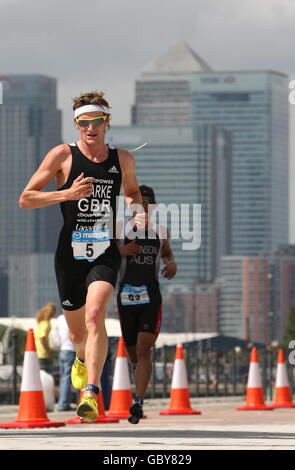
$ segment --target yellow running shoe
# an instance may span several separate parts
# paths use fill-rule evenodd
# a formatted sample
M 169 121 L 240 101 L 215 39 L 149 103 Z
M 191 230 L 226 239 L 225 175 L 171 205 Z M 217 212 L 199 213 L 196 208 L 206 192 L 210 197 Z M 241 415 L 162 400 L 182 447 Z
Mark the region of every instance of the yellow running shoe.
M 81 390 L 85 388 L 88 382 L 87 370 L 85 362 L 83 362 L 79 359 L 77 355 L 76 356 L 76 357 L 72 367 L 71 373 L 71 377 L 72 383 L 74 388 Z
M 98 409 L 97 400 L 88 392 L 84 392 L 84 393 L 78 406 L 77 411 L 77 415 L 84 421 L 91 422 L 95 422 L 98 416 Z

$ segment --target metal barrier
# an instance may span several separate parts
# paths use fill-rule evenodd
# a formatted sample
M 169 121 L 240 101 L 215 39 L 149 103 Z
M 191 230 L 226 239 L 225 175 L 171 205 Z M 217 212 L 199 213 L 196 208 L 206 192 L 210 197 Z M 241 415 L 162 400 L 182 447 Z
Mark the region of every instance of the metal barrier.
M 0 404 L 17 404 L 19 397 L 19 386 L 21 378 L 20 374 L 18 373 L 17 366 L 18 347 L 17 338 L 17 334 L 12 334 L 10 339 L 9 346 L 6 350 L 3 356 L 3 364 L 0 364 Z
M 243 396 L 246 392 L 251 350 L 241 351 L 236 349 L 230 350 L 214 350 L 207 348 L 203 351 L 201 351 L 198 344 L 192 343 L 188 343 L 183 345 L 190 395 L 192 397 L 207 397 L 214 396 L 218 397 L 231 396 Z M 151 398 L 158 397 L 167 398 L 170 393 L 170 387 L 172 376 L 175 351 L 175 346 L 164 346 L 161 348 L 154 348 L 152 356 L 153 362 L 153 372 L 149 388 L 146 396 Z M 274 394 L 276 377 L 277 357 L 278 350 L 274 348 L 267 348 L 258 350 L 260 367 L 265 400 L 273 400 Z M 294 395 L 294 379 L 295 369 L 286 359 L 287 372 L 292 396 Z M 288 358 L 287 351 L 284 358 Z
M 242 351 L 238 348 L 231 350 L 214 350 L 208 347 L 201 351 L 198 343 L 187 343 L 183 346 L 189 389 L 191 397 L 209 397 L 240 396 L 245 395 L 249 368 L 250 350 Z M 153 348 L 152 353 L 153 366 L 151 380 L 146 394 L 146 398 L 169 398 L 176 346 L 164 346 L 160 348 Z M 4 364 L 0 368 L 6 368 L 6 377 L 0 376 L 0 403 L 18 404 L 21 377 L 20 364 L 17 364 L 18 350 L 17 334 L 12 334 L 10 340 L 9 347 L 6 352 Z M 274 395 L 278 349 L 274 348 L 258 349 L 260 368 L 265 399 L 273 400 Z M 294 378 L 295 368 L 286 360 L 287 369 L 291 393 L 294 396 Z M 116 351 L 116 341 L 112 345 L 113 350 L 110 355 L 110 374 L 113 374 Z M 134 379 L 133 368 L 130 366 L 130 379 L 132 388 L 134 388 Z M 286 351 L 285 359 L 289 358 Z

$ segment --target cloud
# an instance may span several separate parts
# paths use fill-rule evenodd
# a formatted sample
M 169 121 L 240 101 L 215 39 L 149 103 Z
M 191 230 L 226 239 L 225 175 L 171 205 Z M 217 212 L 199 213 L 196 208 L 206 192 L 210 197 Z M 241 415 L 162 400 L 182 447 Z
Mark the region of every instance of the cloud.
M 164 51 L 171 43 L 178 39 L 183 39 L 215 69 L 228 68 L 241 68 L 276 65 L 288 71 L 293 67 L 291 57 L 291 48 L 294 38 L 293 20 L 295 15 L 295 4 L 288 0 L 274 1 L 266 0 L 258 2 L 254 0 L 243 1 L 229 0 L 148 0 L 125 0 L 121 2 L 114 0 L 103 2 L 99 0 L 90 0 L 86 3 L 70 0 L 43 2 L 36 0 L 23 0 L 8 2 L 2 0 L 0 27 L 0 51 L 2 72 L 41 72 L 55 76 L 61 81 L 84 80 L 88 83 L 94 77 L 105 85 L 109 81 L 118 83 L 133 76 L 137 76 L 144 65 Z
M 66 140 L 71 132 L 72 127 L 67 125 L 72 97 L 83 91 L 97 88 L 105 90 L 113 106 L 113 123 L 129 123 L 130 107 L 134 98 L 134 82 L 144 66 L 163 52 L 177 39 L 184 39 L 214 70 L 253 69 L 274 69 L 290 73 L 295 72 L 291 49 L 295 39 L 294 27 L 295 3 L 291 0 L 259 0 L 236 1 L 232 0 L 143 0 L 106 1 L 90 0 L 86 3 L 70 0 L 43 2 L 36 0 L 0 0 L 1 9 L 0 34 L 1 73 L 41 73 L 58 78 L 58 102 L 65 114 L 64 127 Z

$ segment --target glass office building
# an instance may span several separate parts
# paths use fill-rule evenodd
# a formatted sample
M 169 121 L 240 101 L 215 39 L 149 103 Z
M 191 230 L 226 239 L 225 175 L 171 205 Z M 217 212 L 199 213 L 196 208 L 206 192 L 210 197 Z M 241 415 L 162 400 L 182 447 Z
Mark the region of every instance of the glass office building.
M 195 314 L 192 320 L 191 325 L 191 331 L 204 332 L 218 332 L 217 295 L 217 288 L 215 284 L 211 283 L 198 283 L 195 288 Z
M 57 206 L 32 210 L 20 210 L 19 205 L 19 196 L 49 149 L 61 143 L 61 114 L 56 105 L 56 80 L 45 76 L 37 75 L 9 75 L 0 77 L 3 89 L 3 102 L 0 106 L 0 212 L 1 216 L 0 233 L 0 265 L 7 277 L 8 256 L 29 253 L 54 252 L 61 220 L 60 211 Z M 1 288 L 0 295 L 7 298 L 7 289 Z M 2 298 L 1 305 L 5 305 L 6 300 Z M 49 188 L 55 187 L 52 183 Z M 2 316 L 6 312 L 0 312 Z
M 218 269 L 218 260 L 222 254 L 229 254 L 231 241 L 230 237 L 231 165 L 231 137 L 229 132 L 218 130 L 213 126 L 179 127 L 113 126 L 110 131 L 108 138 L 111 144 L 131 151 L 146 142 L 146 146 L 134 152 L 138 182 L 153 187 L 158 205 L 165 205 L 168 215 L 167 220 L 172 245 L 179 271 L 173 281 L 191 288 L 198 279 L 209 280 L 214 278 Z M 197 249 L 190 244 L 194 241 L 199 245 Z M 168 286 L 170 281 L 163 281 Z
M 36 75 L 11 75 L 0 79 L 4 83 L 3 98 L 3 103 L 0 108 L 0 210 L 2 221 L 0 228 L 0 265 L 7 264 L 7 256 L 10 254 L 49 251 L 50 237 L 54 236 L 52 230 L 48 237 L 48 228 L 55 229 L 54 218 L 49 217 L 52 209 L 46 208 L 41 210 L 23 211 L 19 208 L 18 199 L 31 176 L 35 172 L 45 155 L 52 147 L 61 143 L 61 113 L 56 107 L 56 80 L 48 77 Z
M 185 42 L 180 40 L 171 45 L 166 51 L 157 58 L 146 65 L 142 70 L 135 83 L 135 103 L 132 108 L 131 123 L 139 125 L 159 125 L 163 126 L 170 125 L 175 126 L 186 125 L 190 125 L 191 119 L 190 90 L 190 80 L 192 72 L 209 72 L 211 69 L 208 64 L 189 47 Z
M 288 242 L 288 80 L 286 75 L 272 71 L 244 72 L 215 72 L 193 74 L 191 82 L 192 117 L 193 123 L 215 124 L 232 131 L 232 254 L 237 255 L 256 256 L 262 252 L 268 252 L 279 244 Z
M 286 327 L 288 323 L 290 314 L 291 308 L 295 306 L 295 245 L 281 245 L 270 253 L 268 258 L 269 264 L 269 280 L 271 285 L 270 294 L 269 325 L 270 335 L 271 341 L 282 341 L 286 331 Z
M 295 265 L 294 246 L 283 245 L 270 253 L 257 257 L 224 256 L 221 260 L 220 276 L 217 280 L 218 296 L 218 329 L 222 335 L 238 337 L 250 342 L 258 342 L 266 344 L 274 341 L 279 343 L 283 340 L 291 309 L 295 304 Z
M 13 317 L 33 317 L 40 308 L 49 302 L 54 302 L 57 306 L 60 311 L 60 303 L 55 275 L 54 268 L 54 253 L 45 253 L 39 254 L 35 253 L 25 255 L 9 256 L 8 262 L 9 292 L 9 307 L 8 316 Z
M 255 342 L 266 343 L 270 340 L 269 331 L 269 291 L 268 262 L 267 258 L 242 257 L 234 256 L 226 256 L 221 258 L 221 264 L 220 277 L 217 281 L 218 289 L 218 309 L 219 313 L 218 324 L 219 332 L 227 336 L 231 336 L 243 339 L 248 342 Z

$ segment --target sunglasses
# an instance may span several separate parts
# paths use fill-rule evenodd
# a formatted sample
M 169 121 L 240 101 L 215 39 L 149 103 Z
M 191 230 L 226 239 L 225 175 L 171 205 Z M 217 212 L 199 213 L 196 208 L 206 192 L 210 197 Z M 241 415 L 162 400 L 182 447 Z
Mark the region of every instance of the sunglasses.
M 102 115 L 104 116 L 98 116 L 94 118 L 90 118 L 84 119 L 86 118 L 80 118 L 82 119 L 76 118 L 75 120 L 78 125 L 85 128 L 88 128 L 90 125 L 91 124 L 96 127 L 101 125 L 103 122 L 107 120 L 108 116 Z

